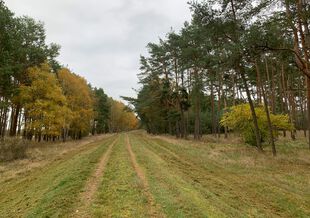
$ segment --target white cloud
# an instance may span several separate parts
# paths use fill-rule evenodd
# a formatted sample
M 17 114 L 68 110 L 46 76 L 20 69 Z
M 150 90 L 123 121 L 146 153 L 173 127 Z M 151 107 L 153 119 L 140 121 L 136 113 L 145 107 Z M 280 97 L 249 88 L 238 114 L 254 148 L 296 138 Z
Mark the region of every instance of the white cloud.
M 115 0 L 111 1 L 105 0 L 43 0 L 6 0 L 6 4 L 17 16 L 26 15 L 44 22 L 47 33 L 47 41 L 56 43 L 62 46 L 61 53 L 58 59 L 62 64 L 67 65 L 75 72 L 84 77 L 94 86 L 101 87 L 111 96 L 118 99 L 120 95 L 130 96 L 134 96 L 135 94 L 132 88 L 137 88 L 137 78 L 136 74 L 139 73 L 139 55 L 146 52 L 145 46 L 150 42 L 156 42 L 159 37 L 164 37 L 171 27 L 177 30 L 180 29 L 185 21 L 190 19 L 190 13 L 186 0 Z

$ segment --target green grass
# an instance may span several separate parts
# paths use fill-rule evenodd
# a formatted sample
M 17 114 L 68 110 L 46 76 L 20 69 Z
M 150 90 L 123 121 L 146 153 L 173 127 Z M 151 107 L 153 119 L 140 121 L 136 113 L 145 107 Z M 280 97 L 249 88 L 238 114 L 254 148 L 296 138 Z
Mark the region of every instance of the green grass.
M 276 158 L 272 157 L 270 149 L 266 147 L 266 154 L 260 154 L 252 147 L 244 145 L 236 139 L 231 139 L 231 143 L 222 139 L 217 143 L 205 141 L 197 142 L 189 140 L 177 140 L 171 137 L 153 137 L 138 131 L 128 134 L 138 164 L 144 174 L 149 186 L 149 190 L 145 189 L 133 167 L 126 145 L 124 134 L 119 134 L 117 142 L 113 148 L 103 174 L 96 194 L 91 200 L 91 204 L 87 211 L 91 217 L 151 217 L 150 214 L 169 217 L 310 217 L 310 152 L 303 140 L 292 141 L 288 139 L 282 139 L 277 142 L 278 154 Z M 13 176 L 9 173 L 3 174 L 9 178 L 0 178 L 0 217 L 58 217 L 75 216 L 74 209 L 83 204 L 80 195 L 100 158 L 104 154 L 108 147 L 116 137 L 112 137 L 102 141 L 75 149 L 69 150 L 66 154 L 55 159 L 51 159 L 49 164 Z M 149 193 L 155 202 L 156 207 L 148 201 Z M 157 213 L 149 213 L 152 205 Z M 7 172 L 12 172 L 6 170 L 4 164 L 1 169 Z
M 108 139 L 102 142 L 97 142 L 86 146 L 77 153 L 73 152 L 66 155 L 63 159 L 53 162 L 46 167 L 37 170 L 23 177 L 23 178 L 5 182 L 0 185 L 2 191 L 0 193 L 0 216 L 5 217 L 17 217 L 21 216 L 26 217 L 61 217 L 72 212 L 72 209 L 78 199 L 79 194 L 88 178 L 102 154 L 105 152 L 112 139 Z
M 310 153 L 305 147 L 300 147 L 288 154 L 281 154 L 278 158 L 273 158 L 267 154 L 263 155 L 257 153 L 254 148 L 245 146 L 223 145 L 210 146 L 205 143 L 194 143 L 190 141 L 172 140 L 172 143 L 157 138 L 147 137 L 142 134 L 136 134 L 133 149 L 138 153 L 137 158 L 146 171 L 152 187 L 152 191 L 158 202 L 166 202 L 162 205 L 171 205 L 171 207 L 166 207 L 165 211 L 169 217 L 178 214 L 177 216 L 214 217 L 233 217 L 309 217 L 310 191 L 309 159 L 304 158 Z M 200 206 L 205 204 L 209 206 Z
M 121 139 L 114 147 L 104 173 L 102 183 L 99 188 L 96 198 L 92 207 L 94 217 L 145 217 L 148 213 L 148 204 L 147 199 L 143 192 L 143 187 L 132 166 L 128 152 L 126 148 L 125 137 L 122 133 Z
M 222 217 L 226 215 L 211 205 L 207 197 L 203 196 L 200 191 L 196 189 L 194 184 L 187 182 L 185 177 L 181 174 L 180 169 L 172 168 L 171 163 L 167 162 L 164 157 L 155 152 L 150 147 L 151 145 L 150 140 L 146 141 L 144 137 L 134 137 L 132 140 L 133 151 L 136 152 L 138 162 L 140 163 L 149 179 L 150 189 L 159 205 L 163 208 L 164 213 L 169 217 L 207 217 L 210 213 L 217 217 Z M 171 154 L 166 153 L 165 157 L 171 157 Z

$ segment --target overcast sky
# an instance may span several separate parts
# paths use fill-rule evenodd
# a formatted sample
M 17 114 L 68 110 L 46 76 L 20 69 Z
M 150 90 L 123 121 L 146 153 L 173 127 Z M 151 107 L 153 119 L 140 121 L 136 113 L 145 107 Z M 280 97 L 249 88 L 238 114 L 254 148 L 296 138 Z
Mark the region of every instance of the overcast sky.
M 61 45 L 61 52 L 58 60 L 76 73 L 84 77 L 92 84 L 97 87 L 102 87 L 109 96 L 118 99 L 120 95 L 129 96 L 135 96 L 135 92 L 131 88 L 138 88 L 136 75 L 139 71 L 139 56 L 146 53 L 146 46 L 148 42 L 157 42 L 159 37 L 164 37 L 171 27 L 178 31 L 186 20 L 190 20 L 190 12 L 187 3 L 188 0 L 5 0 L 8 7 L 18 16 L 23 15 L 27 15 L 43 22 L 47 33 L 47 42 L 54 42 Z

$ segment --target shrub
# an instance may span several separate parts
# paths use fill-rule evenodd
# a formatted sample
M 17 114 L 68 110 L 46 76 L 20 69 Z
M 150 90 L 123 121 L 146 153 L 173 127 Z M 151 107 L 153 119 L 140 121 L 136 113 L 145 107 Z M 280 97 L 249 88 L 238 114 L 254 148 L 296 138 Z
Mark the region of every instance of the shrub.
M 8 161 L 25 158 L 26 156 L 26 151 L 28 146 L 25 140 L 20 139 L 16 138 L 6 138 L 2 140 L 0 140 L 0 161 Z
M 225 112 L 221 121 L 221 125 L 226 126 L 230 129 L 235 131 L 241 133 L 242 136 L 245 142 L 251 145 L 256 145 L 256 138 L 254 130 L 254 126 L 250 108 L 249 104 L 243 104 L 231 107 Z M 293 125 L 289 121 L 289 116 L 281 114 L 280 115 L 270 114 L 271 121 L 275 137 L 278 135 L 279 130 L 292 130 L 294 129 Z M 268 128 L 267 117 L 263 106 L 259 106 L 255 108 L 255 110 L 257 116 L 260 133 L 261 137 L 261 141 L 264 142 L 270 140 Z

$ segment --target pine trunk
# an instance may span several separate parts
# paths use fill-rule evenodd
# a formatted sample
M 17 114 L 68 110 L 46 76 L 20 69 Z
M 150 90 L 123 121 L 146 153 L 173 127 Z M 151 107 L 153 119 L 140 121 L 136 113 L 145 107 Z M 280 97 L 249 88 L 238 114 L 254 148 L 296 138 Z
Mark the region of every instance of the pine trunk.
M 263 150 L 261 143 L 261 137 L 259 128 L 258 123 L 257 117 L 256 115 L 254 103 L 253 103 L 250 91 L 248 87 L 247 81 L 246 79 L 244 70 L 242 66 L 240 66 L 239 69 L 238 69 L 241 76 L 246 93 L 249 105 L 250 105 L 251 113 L 253 121 L 254 126 L 254 130 L 256 139 L 256 144 L 257 148 L 261 153 Z
M 257 62 L 256 64 L 256 69 L 258 77 L 259 83 L 260 84 L 261 84 L 260 90 L 261 88 L 264 103 L 264 107 L 267 118 L 268 128 L 269 133 L 270 137 L 270 144 L 271 142 L 273 156 L 276 156 L 276 149 L 274 140 L 273 129 L 270 116 L 270 112 L 269 110 L 267 98 L 265 93 L 263 84 L 261 82 L 261 77 L 259 68 Z
M 308 76 L 307 78 L 307 107 L 308 121 L 307 119 L 308 127 L 308 136 L 309 150 L 310 148 L 310 79 Z
M 211 90 L 211 114 L 212 130 L 211 128 L 212 134 L 215 134 L 215 121 L 216 123 L 215 118 L 215 112 L 214 97 L 214 82 L 212 77 L 211 80 L 211 85 L 210 90 L 211 88 L 210 92 Z

